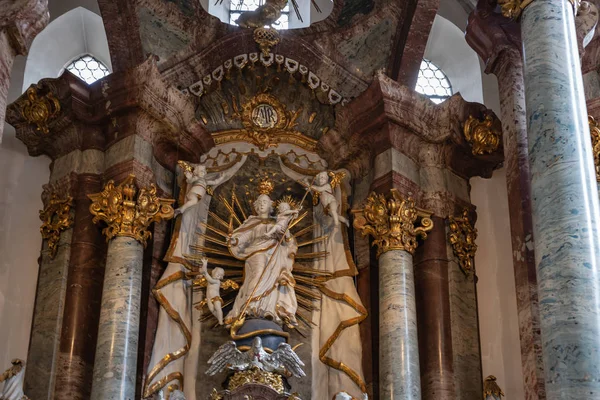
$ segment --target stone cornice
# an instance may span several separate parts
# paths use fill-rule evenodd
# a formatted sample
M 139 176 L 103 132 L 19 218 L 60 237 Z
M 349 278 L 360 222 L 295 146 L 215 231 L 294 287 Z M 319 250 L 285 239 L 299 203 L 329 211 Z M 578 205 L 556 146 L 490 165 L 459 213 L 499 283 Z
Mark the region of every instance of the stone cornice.
M 490 176 L 492 171 L 503 161 L 503 150 L 501 145 L 490 155 L 474 156 L 462 132 L 464 123 L 470 115 L 480 119 L 485 115 L 490 115 L 496 120 L 496 116 L 481 104 L 466 102 L 458 93 L 439 105 L 434 104 L 427 98 L 379 73 L 375 77 L 369 88 L 357 98 L 338 111 L 336 121 L 336 126 L 321 138 L 318 146 L 321 156 L 325 158 L 332 168 L 346 167 L 356 176 L 362 176 L 369 170 L 373 156 L 391 147 L 413 147 L 409 152 L 403 151 L 416 162 L 422 164 L 417 148 L 424 144 L 434 144 L 445 147 L 440 166 L 448 167 L 463 177 L 480 176 Z
M 41 95 L 51 92 L 61 104 L 61 112 L 48 123 L 49 133 L 44 135 L 26 120 L 22 112 L 25 95 L 23 95 L 7 108 L 7 121 L 17 129 L 17 136 L 27 147 L 31 156 L 46 154 L 53 160 L 76 149 L 82 150 L 92 148 L 103 150 L 115 137 L 107 137 L 117 117 L 136 109 L 145 113 L 158 122 L 151 132 L 146 133 L 156 148 L 162 149 L 160 162 L 172 170 L 176 156 L 170 157 L 169 153 L 178 148 L 180 154 L 199 155 L 214 145 L 211 137 L 195 117 L 194 106 L 191 99 L 174 88 L 167 85 L 160 74 L 152 58 L 137 67 L 122 73 L 115 73 L 89 86 L 68 72 L 55 79 L 44 79 L 34 86 Z M 120 137 L 127 136 L 133 132 L 119 132 Z
M 47 26 L 49 19 L 48 0 L 0 0 L 0 31 L 7 31 L 13 48 L 17 54 L 26 55 L 33 40 L 38 33 Z

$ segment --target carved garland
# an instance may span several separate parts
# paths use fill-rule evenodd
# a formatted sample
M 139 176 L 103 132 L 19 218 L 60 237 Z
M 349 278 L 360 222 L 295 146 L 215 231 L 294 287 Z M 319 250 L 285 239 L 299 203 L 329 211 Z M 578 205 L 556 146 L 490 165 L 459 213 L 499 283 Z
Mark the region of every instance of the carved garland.
M 39 228 L 43 239 L 48 240 L 48 248 L 50 252 L 50 257 L 54 258 L 56 255 L 60 238 L 61 232 L 71 227 L 73 223 L 73 218 L 70 214 L 70 211 L 73 201 L 72 197 L 68 196 L 63 200 L 59 199 L 57 194 L 53 193 L 45 208 L 39 211 L 40 218 L 42 221 L 42 226 Z
M 475 241 L 477 237 L 477 231 L 470 222 L 467 208 L 462 212 L 462 216 L 456 217 L 448 217 L 450 230 L 449 239 L 455 255 L 459 260 L 459 264 L 464 273 L 468 275 L 473 272 L 473 261 L 477 248 Z
M 492 115 L 487 114 L 483 120 L 479 120 L 471 115 L 468 118 L 465 122 L 463 127 L 463 131 L 466 141 L 472 145 L 472 154 L 475 155 L 491 154 L 497 150 L 499 146 L 501 138 L 501 134 L 495 125 L 495 121 Z
M 153 183 L 148 187 L 140 189 L 139 194 L 135 183 L 135 177 L 132 173 L 124 182 L 115 187 L 113 179 L 108 182 L 101 193 L 87 195 L 92 201 L 90 212 L 94 215 L 93 222 L 104 221 L 108 226 L 102 230 L 108 241 L 117 236 L 128 236 L 134 238 L 145 246 L 147 241 L 152 235 L 148 230 L 150 223 L 172 218 L 174 214 L 172 206 L 174 200 L 156 197 L 157 189 Z
M 354 227 L 361 231 L 363 235 L 371 234 L 374 239 L 373 245 L 378 246 L 377 258 L 383 253 L 392 250 L 403 250 L 413 254 L 417 246 L 417 237 L 427 238 L 427 233 L 433 229 L 433 222 L 430 217 L 432 213 L 415 207 L 415 203 L 412 198 L 404 199 L 397 190 L 392 189 L 388 196 L 372 192 L 367 199 L 363 209 L 352 211 L 357 215 L 354 221 Z M 420 226 L 414 226 L 420 216 Z

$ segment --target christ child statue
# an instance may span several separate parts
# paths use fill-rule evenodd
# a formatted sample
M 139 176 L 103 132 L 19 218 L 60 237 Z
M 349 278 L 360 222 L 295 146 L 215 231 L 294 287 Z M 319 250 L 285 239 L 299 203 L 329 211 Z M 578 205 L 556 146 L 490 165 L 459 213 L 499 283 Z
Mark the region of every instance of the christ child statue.
M 281 201 L 277 208 L 278 212 L 276 222 L 265 234 L 268 238 L 274 238 L 275 235 L 281 235 L 286 234 L 286 238 L 290 238 L 290 233 L 288 229 L 289 224 L 293 218 L 297 218 L 299 213 L 300 209 L 292 209 L 290 204 L 286 201 Z
M 348 219 L 338 214 L 338 202 L 335 197 L 332 186 L 330 183 L 327 171 L 323 171 L 316 175 L 313 185 L 306 182 L 308 186 L 308 189 L 313 190 L 319 193 L 320 200 L 324 210 L 332 217 L 335 225 L 338 225 L 340 221 L 348 225 L 349 223 Z

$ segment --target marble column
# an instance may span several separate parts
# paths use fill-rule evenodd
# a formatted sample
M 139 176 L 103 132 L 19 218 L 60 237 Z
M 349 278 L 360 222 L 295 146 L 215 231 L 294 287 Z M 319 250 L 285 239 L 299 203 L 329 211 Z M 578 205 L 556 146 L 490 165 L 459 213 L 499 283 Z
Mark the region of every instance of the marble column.
M 439 217 L 432 217 L 434 228 L 428 235 L 427 240 L 416 250 L 414 267 L 419 339 L 419 350 L 422 396 L 424 400 L 454 400 L 456 397 L 454 381 L 454 374 L 449 286 L 449 267 L 446 238 L 446 232 L 444 220 Z
M 418 343 L 413 264 L 412 254 L 402 250 L 394 250 L 383 253 L 379 259 L 379 347 L 380 399 L 393 399 L 416 400 L 421 399 L 421 390 Z
M 600 394 L 600 382 L 598 375 L 600 368 L 600 243 L 597 230 L 600 219 L 597 190 L 575 31 L 573 7 L 567 0 L 535 0 L 524 9 L 521 21 L 524 61 L 524 74 L 531 176 L 533 228 L 541 322 L 542 346 L 545 369 L 547 399 L 567 400 L 599 398 Z
M 100 231 L 95 227 L 89 209 L 90 201 L 86 196 L 102 189 L 102 176 L 95 174 L 82 174 L 77 177 L 73 234 L 71 241 L 71 250 L 67 278 L 67 286 L 57 367 L 60 372 L 56 376 L 54 395 L 56 399 L 82 400 L 89 399 L 91 391 L 95 349 L 97 335 L 105 265 L 106 243 Z
M 138 343 L 140 312 L 141 285 L 143 262 L 143 245 L 134 238 L 123 236 L 113 238 L 109 244 L 102 297 L 102 303 L 93 377 L 92 400 L 133 400 L 135 396 L 135 389 Z
M 109 241 L 105 271 L 97 343 L 94 364 L 91 400 L 131 400 L 135 399 L 139 336 L 144 248 L 151 234 L 148 228 L 151 223 L 173 217 L 172 200 L 157 197 L 157 187 L 153 184 L 138 191 L 134 174 L 130 176 L 117 187 L 111 179 L 104 187 L 103 191 L 88 196 L 92 201 L 89 209 L 96 222 L 103 221 L 109 226 L 102 231 Z
M 377 247 L 379 285 L 379 398 L 383 400 L 421 400 L 421 391 L 417 321 L 413 265 L 413 255 L 417 246 L 417 237 L 427 238 L 427 234 L 433 227 L 430 213 L 415 207 L 413 199 L 403 198 L 397 190 L 391 189 L 387 195 L 382 195 L 372 192 L 366 200 L 364 208 L 355 211 L 354 227 L 364 235 L 371 234 Z M 414 226 L 420 216 L 419 226 Z

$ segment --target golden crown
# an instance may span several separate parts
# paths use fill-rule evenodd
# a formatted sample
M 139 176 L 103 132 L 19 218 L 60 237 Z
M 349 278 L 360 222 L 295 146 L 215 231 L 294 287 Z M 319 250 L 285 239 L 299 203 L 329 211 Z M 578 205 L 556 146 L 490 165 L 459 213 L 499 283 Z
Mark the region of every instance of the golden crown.
M 262 194 L 269 195 L 273 192 L 275 186 L 273 182 L 270 178 L 266 177 L 263 178 L 262 177 L 258 186 L 258 193 L 262 195 Z

